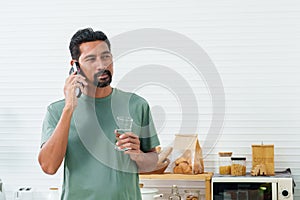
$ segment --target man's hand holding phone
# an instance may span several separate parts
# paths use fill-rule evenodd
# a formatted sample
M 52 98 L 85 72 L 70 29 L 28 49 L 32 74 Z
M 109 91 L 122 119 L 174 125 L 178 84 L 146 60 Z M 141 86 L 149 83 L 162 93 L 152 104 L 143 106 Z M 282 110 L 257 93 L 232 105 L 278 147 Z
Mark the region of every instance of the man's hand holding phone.
M 74 64 L 70 70 L 69 72 L 70 76 L 66 79 L 64 88 L 65 100 L 66 106 L 71 106 L 72 110 L 73 109 L 77 106 L 77 98 L 79 98 L 85 86 L 89 85 L 88 84 L 85 79 L 87 79 L 85 77 L 80 74 L 80 68 L 78 62 L 76 65 L 74 62 Z

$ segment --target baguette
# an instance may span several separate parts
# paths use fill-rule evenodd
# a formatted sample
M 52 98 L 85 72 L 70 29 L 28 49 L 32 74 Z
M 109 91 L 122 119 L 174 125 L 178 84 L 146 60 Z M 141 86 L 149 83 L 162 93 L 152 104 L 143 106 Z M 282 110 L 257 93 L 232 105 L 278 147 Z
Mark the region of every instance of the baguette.
M 157 164 L 161 164 L 165 161 L 172 151 L 174 149 L 171 147 L 167 147 L 163 149 L 158 155 L 158 160 Z

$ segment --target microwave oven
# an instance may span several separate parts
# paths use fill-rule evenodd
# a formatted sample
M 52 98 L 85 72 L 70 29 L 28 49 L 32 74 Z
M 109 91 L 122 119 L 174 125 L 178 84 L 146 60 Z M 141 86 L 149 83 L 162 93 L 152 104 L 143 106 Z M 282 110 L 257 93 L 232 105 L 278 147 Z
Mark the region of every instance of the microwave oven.
M 247 173 L 246 176 L 240 176 L 220 175 L 216 174 L 212 177 L 211 184 L 212 195 L 212 200 L 293 200 L 293 194 L 295 185 L 289 169 L 283 172 L 275 172 L 275 176 L 252 176 Z

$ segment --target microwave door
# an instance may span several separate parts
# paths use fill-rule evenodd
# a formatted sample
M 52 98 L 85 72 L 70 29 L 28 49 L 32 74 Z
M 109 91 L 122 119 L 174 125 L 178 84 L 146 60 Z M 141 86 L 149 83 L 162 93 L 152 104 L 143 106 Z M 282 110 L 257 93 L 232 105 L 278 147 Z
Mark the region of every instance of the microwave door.
M 234 182 L 229 183 L 219 182 L 215 182 L 213 186 L 213 200 L 273 200 L 272 197 L 276 195 L 276 187 L 274 188 L 272 187 L 276 184 L 268 183 L 244 183 L 238 182 L 234 183 Z

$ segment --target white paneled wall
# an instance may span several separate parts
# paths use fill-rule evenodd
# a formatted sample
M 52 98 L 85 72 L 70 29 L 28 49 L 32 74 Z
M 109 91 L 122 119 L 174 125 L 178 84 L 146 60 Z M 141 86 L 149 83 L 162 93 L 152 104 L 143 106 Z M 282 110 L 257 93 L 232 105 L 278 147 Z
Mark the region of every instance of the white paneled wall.
M 262 143 L 275 145 L 275 169 L 280 170 L 290 167 L 294 175 L 297 185 L 300 185 L 300 59 L 300 2 L 296 0 L 264 0 L 240 1 L 236 0 L 220 1 L 216 0 L 206 1 L 169 1 L 165 0 L 143 1 L 136 0 L 122 1 L 98 1 L 94 0 L 80 1 L 61 1 L 57 0 L 47 1 L 30 0 L 24 1 L 1 1 L 0 12 L 0 67 L 0 177 L 4 182 L 9 194 L 20 186 L 31 186 L 39 190 L 45 190 L 49 187 L 60 185 L 62 178 L 61 170 L 57 175 L 49 176 L 42 173 L 38 165 L 37 158 L 40 142 L 41 124 L 48 104 L 63 97 L 62 87 L 68 72 L 70 59 L 68 48 L 70 38 L 77 29 L 87 27 L 103 30 L 111 38 L 130 31 L 143 28 L 156 28 L 173 31 L 183 35 L 192 40 L 204 50 L 214 64 L 223 82 L 226 102 L 225 122 L 220 136 L 211 149 L 205 156 L 206 171 L 215 171 L 217 167 L 217 152 L 226 150 L 233 151 L 235 155 L 246 155 L 250 170 L 251 162 L 251 144 L 258 144 Z M 172 85 L 152 83 L 136 86 L 135 91 L 145 97 L 153 108 L 154 118 L 158 125 L 160 139 L 163 146 L 171 145 L 175 133 L 179 132 L 182 119 L 182 102 L 189 109 L 197 109 L 196 117 L 190 113 L 189 119 L 198 118 L 196 125 L 190 122 L 198 134 L 201 145 L 206 141 L 212 118 L 212 97 L 204 78 L 212 79 L 216 76 L 207 77 L 195 70 L 190 63 L 178 55 L 154 47 L 149 49 L 141 49 L 131 52 L 115 60 L 114 87 L 126 76 L 144 65 L 160 65 L 177 72 L 188 85 L 188 90 L 181 80 L 173 80 L 175 77 L 158 70 L 156 76 L 163 81 L 171 81 Z M 184 47 L 183 41 L 166 41 L 174 44 Z M 145 80 L 148 76 L 142 73 L 134 79 Z M 179 101 L 176 91 L 180 91 L 185 98 Z M 144 39 L 154 41 L 160 38 L 154 35 Z M 300 197 L 300 189 L 296 188 L 296 199 Z M 196 107 L 191 102 L 191 91 L 196 103 Z M 196 56 L 198 52 L 185 52 Z M 126 82 L 129 86 L 136 80 Z M 171 86 L 176 89 L 170 91 Z

